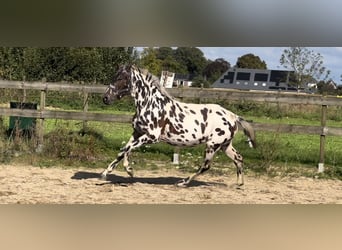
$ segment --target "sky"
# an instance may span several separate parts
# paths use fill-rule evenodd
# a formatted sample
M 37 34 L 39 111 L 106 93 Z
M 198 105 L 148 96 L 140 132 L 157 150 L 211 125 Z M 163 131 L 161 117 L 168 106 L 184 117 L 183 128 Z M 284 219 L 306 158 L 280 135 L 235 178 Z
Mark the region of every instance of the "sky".
M 233 66 L 237 63 L 237 58 L 243 55 L 250 53 L 260 57 L 260 59 L 265 61 L 268 69 L 284 69 L 281 65 L 279 61 L 285 47 L 198 47 L 204 54 L 207 59 L 214 60 L 218 58 L 223 58 L 227 61 Z M 311 50 L 317 53 L 320 53 L 323 57 L 324 66 L 331 72 L 329 77 L 337 84 L 342 84 L 341 80 L 342 70 L 342 47 L 306 47 Z

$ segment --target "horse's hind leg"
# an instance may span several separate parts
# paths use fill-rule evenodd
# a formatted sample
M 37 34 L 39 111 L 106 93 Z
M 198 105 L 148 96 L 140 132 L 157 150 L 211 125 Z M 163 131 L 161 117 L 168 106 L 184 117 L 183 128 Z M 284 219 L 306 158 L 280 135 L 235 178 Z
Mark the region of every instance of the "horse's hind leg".
M 244 185 L 244 181 L 243 164 L 243 158 L 239 152 L 235 150 L 231 144 L 230 144 L 225 148 L 223 149 L 228 157 L 232 159 L 237 169 L 237 185 L 240 186 Z
M 131 151 L 127 152 L 128 153 L 124 154 L 123 165 L 127 173 L 130 177 L 133 177 L 134 175 L 134 171 L 133 167 L 129 165 L 129 161 L 128 159 L 130 152 Z
M 205 172 L 210 169 L 210 164 L 214 155 L 218 150 L 221 147 L 219 146 L 207 145 L 207 147 L 205 151 L 205 156 L 203 164 L 200 167 L 195 174 L 191 175 L 188 177 L 182 180 L 177 183 L 176 184 L 181 187 L 185 187 L 194 179 L 199 175 Z

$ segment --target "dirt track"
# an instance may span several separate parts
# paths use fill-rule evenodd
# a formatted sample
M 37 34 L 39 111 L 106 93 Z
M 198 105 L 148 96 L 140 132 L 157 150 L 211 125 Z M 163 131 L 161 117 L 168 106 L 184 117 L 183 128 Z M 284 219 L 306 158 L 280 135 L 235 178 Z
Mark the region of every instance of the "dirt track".
M 220 204 L 274 204 L 296 203 L 305 204 L 336 203 L 342 203 L 342 181 L 313 179 L 301 177 L 297 178 L 274 178 L 245 176 L 245 186 L 241 189 L 235 189 L 235 176 L 213 176 L 208 173 L 200 177 L 187 188 L 176 187 L 174 183 L 187 175 L 175 170 L 146 171 L 142 170 L 136 171 L 136 177 L 133 179 L 126 177 L 126 173 L 116 170 L 108 176 L 108 181 L 98 180 L 100 170 L 79 169 L 42 168 L 27 166 L 18 166 L 0 165 L 0 204 L 18 203 L 29 204 L 41 203 L 76 204 L 80 203 L 91 204 L 150 204 L 155 203 L 180 204 L 178 203 L 197 204 L 215 203 Z

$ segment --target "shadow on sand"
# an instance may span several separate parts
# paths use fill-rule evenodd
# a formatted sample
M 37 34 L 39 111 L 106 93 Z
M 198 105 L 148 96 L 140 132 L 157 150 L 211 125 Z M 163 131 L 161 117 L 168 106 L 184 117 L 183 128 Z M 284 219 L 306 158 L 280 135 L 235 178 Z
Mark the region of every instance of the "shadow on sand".
M 113 184 L 125 186 L 129 184 L 139 183 L 159 185 L 174 185 L 178 182 L 182 180 L 182 178 L 174 177 L 129 177 L 125 177 L 112 174 L 108 174 L 105 181 L 103 183 L 95 184 L 98 185 Z M 84 171 L 79 171 L 74 174 L 71 178 L 76 180 L 89 179 L 97 179 L 101 180 L 101 173 L 88 172 Z M 206 182 L 194 180 L 187 187 L 208 186 L 227 186 L 226 184 L 217 182 Z

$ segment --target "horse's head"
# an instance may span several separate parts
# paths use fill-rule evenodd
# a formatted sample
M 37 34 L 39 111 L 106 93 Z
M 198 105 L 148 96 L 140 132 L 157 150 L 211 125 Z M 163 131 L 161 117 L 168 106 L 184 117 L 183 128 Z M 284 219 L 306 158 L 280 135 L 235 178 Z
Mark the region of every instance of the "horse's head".
M 120 99 L 124 96 L 130 94 L 131 86 L 131 82 L 130 84 L 131 78 L 131 70 L 132 66 L 121 66 L 118 71 L 114 78 L 112 83 L 108 86 L 103 96 L 103 102 L 108 105 L 112 103 L 116 100 Z

